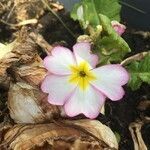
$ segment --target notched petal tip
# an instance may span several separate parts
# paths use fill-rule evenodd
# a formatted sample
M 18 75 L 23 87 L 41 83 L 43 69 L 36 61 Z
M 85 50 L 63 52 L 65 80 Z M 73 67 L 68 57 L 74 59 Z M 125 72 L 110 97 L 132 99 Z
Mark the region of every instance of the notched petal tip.
M 43 62 L 44 67 L 48 70 L 49 66 L 48 67 L 49 63 L 49 58 L 50 60 L 52 56 L 46 56 L 43 61 Z
M 110 97 L 108 98 L 113 101 L 117 101 L 122 100 L 125 94 L 125 92 L 123 88 L 122 87 L 118 88 L 121 89 L 117 91 L 113 96 L 112 98 L 112 96 Z
M 97 68 L 91 71 L 96 74 L 97 80 L 92 81 L 92 83 L 91 84 L 97 89 L 105 95 L 110 99 L 113 101 L 116 101 L 122 99 L 125 93 L 122 87 L 124 85 L 128 82 L 129 78 L 129 75 L 126 69 L 124 68 L 119 64 L 110 64 L 112 65 L 107 65 Z
M 95 119 L 100 113 L 100 108 L 99 110 L 94 112 L 93 114 L 93 112 L 87 113 L 78 111 L 80 112 L 77 113 L 69 112 L 67 108 L 64 107 L 65 114 L 69 117 L 74 117 L 82 114 L 86 117 L 90 119 Z
M 103 66 L 103 67 L 107 66 L 106 67 L 108 66 L 108 68 L 110 72 L 110 73 L 114 71 L 114 78 L 115 76 L 117 80 L 118 77 L 117 83 L 118 82 L 119 85 L 125 85 L 129 80 L 129 73 L 128 72 L 122 65 L 118 64 L 112 64 Z M 116 75 L 115 73 L 116 71 Z
M 87 42 L 82 42 L 80 43 L 76 43 L 73 47 L 73 52 L 75 56 L 77 63 L 81 63 L 80 62 L 82 59 L 88 62 L 92 67 L 92 68 L 96 67 L 96 66 L 98 63 L 98 57 L 97 55 L 92 53 L 91 50 L 91 44 Z
M 44 93 L 48 93 L 48 88 L 46 83 L 47 81 L 47 75 L 43 80 L 40 86 L 40 88 Z
M 119 71 L 123 73 L 121 73 L 122 75 L 122 85 L 123 85 L 127 84 L 130 78 L 130 76 L 128 72 L 124 67 L 119 64 L 118 63 L 118 68 L 121 70 Z
M 52 73 L 56 75 L 69 75 L 70 73 L 70 71 L 69 66 L 74 65 L 76 64 L 73 54 L 70 49 L 61 46 L 57 46 L 52 49 L 51 56 L 50 55 L 45 58 L 43 62 L 44 65 L 47 70 Z
M 99 113 L 100 115 L 100 110 L 94 113 L 86 114 L 88 113 L 83 113 L 87 118 L 92 119 L 96 119 L 94 118 L 98 117 Z
M 88 118 L 93 119 L 97 117 L 99 115 L 101 107 L 104 105 L 106 97 L 100 92 L 92 86 L 91 86 L 85 91 L 83 91 L 77 88 L 73 95 L 72 95 L 68 101 L 67 100 L 64 106 L 64 109 L 66 113 L 69 117 L 73 117 L 78 115 L 81 114 L 82 114 Z

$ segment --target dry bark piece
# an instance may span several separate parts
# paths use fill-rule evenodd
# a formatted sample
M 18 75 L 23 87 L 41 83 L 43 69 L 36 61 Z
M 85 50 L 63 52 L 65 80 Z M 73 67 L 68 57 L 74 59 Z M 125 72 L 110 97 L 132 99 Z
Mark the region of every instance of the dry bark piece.
M 19 123 L 40 123 L 45 122 L 49 120 L 51 120 L 55 117 L 59 116 L 60 112 L 61 113 L 58 107 L 53 105 L 50 105 L 47 101 L 47 94 L 42 93 L 39 88 L 31 86 L 31 85 L 22 82 L 18 82 L 15 84 L 11 84 L 8 94 L 8 107 L 10 111 L 10 115 L 14 122 Z
M 38 149 L 47 150 L 51 150 L 49 149 L 56 150 L 67 150 L 65 149 L 72 150 L 102 150 L 106 149 L 108 150 L 115 149 L 113 150 L 118 149 L 118 145 L 115 136 L 111 130 L 106 126 L 97 121 L 91 120 L 80 120 L 76 121 L 67 121 L 67 123 L 58 122 L 58 124 L 56 123 L 43 124 L 33 125 L 25 125 L 27 126 L 17 125 L 15 126 L 6 133 L 4 137 L 4 142 L 9 144 L 7 144 L 8 149 L 19 150 L 40 150 Z M 113 144 L 109 142 L 105 143 L 109 138 L 113 143 Z

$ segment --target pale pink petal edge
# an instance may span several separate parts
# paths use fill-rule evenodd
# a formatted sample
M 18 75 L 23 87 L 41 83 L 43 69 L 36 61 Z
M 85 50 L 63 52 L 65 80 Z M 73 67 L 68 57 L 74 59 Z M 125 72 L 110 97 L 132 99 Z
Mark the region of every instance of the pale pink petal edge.
M 90 53 L 88 54 L 92 57 L 88 59 L 90 59 L 91 60 L 87 60 L 93 68 L 96 67 L 96 66 L 98 63 L 99 58 L 98 57 L 96 54 L 92 54 L 91 48 L 91 44 L 87 42 L 78 42 L 80 43 L 76 43 L 73 47 L 73 53 L 76 59 L 76 49 L 77 51 L 79 46 L 80 47 L 82 48 L 83 44 L 85 48 L 86 46 L 86 53 Z
M 65 104 L 64 105 L 64 110 L 67 116 L 72 117 L 74 117 L 81 114 L 85 115 L 87 118 L 93 119 L 97 117 L 100 113 L 100 111 L 105 102 L 106 96 L 101 92 L 93 86 L 91 85 L 94 89 L 95 90 L 98 92 L 100 97 L 103 96 L 102 100 L 103 98 L 103 102 L 100 104 L 98 109 L 96 109 L 98 110 L 94 112 L 96 113 L 89 113 L 83 112 L 79 112 L 73 113 L 75 112 L 69 113 L 71 112 L 68 113 L 69 108 L 70 110 L 69 105 L 67 108 Z
M 52 64 L 49 64 L 49 59 L 54 57 L 58 57 L 56 56 L 54 56 L 58 54 L 59 56 L 60 53 L 64 53 L 64 51 L 68 51 L 72 56 L 74 63 L 75 64 L 76 64 L 75 61 L 76 63 L 74 56 L 74 55 L 71 50 L 65 47 L 61 46 L 57 46 L 53 48 L 51 52 L 51 55 L 46 56 L 43 61 L 43 64 L 46 69 L 50 72 L 54 74 L 59 75 L 59 73 L 56 73 L 49 69 L 51 67 L 47 67 Z M 63 75 L 69 75 L 70 74 L 70 70 L 68 70 L 68 73 L 63 73 Z

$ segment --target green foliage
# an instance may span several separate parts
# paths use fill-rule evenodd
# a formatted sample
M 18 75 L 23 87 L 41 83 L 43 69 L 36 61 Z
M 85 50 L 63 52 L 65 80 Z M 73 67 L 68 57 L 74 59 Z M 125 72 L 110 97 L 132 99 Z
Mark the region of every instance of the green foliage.
M 94 44 L 95 49 L 96 51 L 100 56 L 100 64 L 106 64 L 113 63 L 115 62 L 120 63 L 126 54 L 131 51 L 128 45 L 124 40 L 113 28 L 111 24 L 112 19 L 113 20 L 120 21 L 120 11 L 121 7 L 118 2 L 118 0 L 81 0 L 81 2 L 77 3 L 74 7 L 71 13 L 71 17 L 75 20 L 78 20 L 80 23 L 82 28 L 84 29 L 85 33 L 88 33 Z M 141 85 L 143 81 L 150 84 L 150 55 L 147 55 L 144 60 L 131 62 L 127 67 L 129 71 L 131 77 L 128 85 L 134 90 L 138 89 Z
M 86 29 L 89 25 L 93 27 L 94 29 L 97 25 L 101 25 L 101 23 L 98 15 L 101 14 L 105 15 L 111 19 L 109 20 L 115 20 L 120 21 L 120 11 L 121 7 L 117 0 L 82 0 L 81 2 L 76 4 L 73 9 L 71 13 L 71 16 L 74 20 L 78 20 L 84 29 Z
M 113 62 L 121 62 L 122 58 L 124 57 L 126 53 L 130 52 L 130 49 L 128 45 L 116 32 L 113 28 L 111 24 L 111 20 L 115 20 L 119 21 L 120 19 L 120 11 L 121 7 L 118 2 L 118 0 L 83 0 L 79 3 L 77 3 L 74 7 L 72 13 L 71 11 L 71 16 L 74 20 L 78 20 L 85 31 L 86 32 L 90 33 L 90 36 L 94 43 L 96 52 L 100 54 L 101 58 L 101 64 L 105 64 Z M 99 32 L 98 28 L 101 24 L 102 30 L 102 32 Z
M 130 80 L 128 84 L 131 88 L 132 90 L 136 90 L 141 87 L 142 82 L 146 82 L 146 83 L 150 84 L 150 53 L 146 56 L 145 57 L 145 58 L 140 61 L 136 61 L 129 63 L 131 64 L 127 66 L 127 68 L 130 74 Z
M 103 34 L 102 38 L 97 38 L 96 46 L 98 51 L 100 51 L 102 58 L 101 63 L 119 62 L 120 62 L 125 55 L 127 53 L 131 51 L 128 45 L 121 36 L 119 36 L 113 28 L 110 20 L 107 16 L 100 14 L 99 16 L 102 26 L 103 30 Z

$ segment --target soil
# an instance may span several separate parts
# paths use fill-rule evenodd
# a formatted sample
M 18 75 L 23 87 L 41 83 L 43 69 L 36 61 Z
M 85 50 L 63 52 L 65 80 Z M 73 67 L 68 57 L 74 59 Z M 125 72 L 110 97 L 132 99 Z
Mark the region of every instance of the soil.
M 138 120 L 143 120 L 143 117 L 146 116 L 150 117 L 150 113 L 148 110 L 148 108 L 144 110 L 140 110 L 138 106 L 142 101 L 146 100 L 150 101 L 150 88 L 147 84 L 143 84 L 140 89 L 136 91 L 132 91 L 129 88 L 125 87 L 126 94 L 122 101 L 116 102 L 112 102 L 108 100 L 106 103 L 106 116 L 100 115 L 96 118 L 107 125 L 115 132 L 120 135 L 121 141 L 120 139 L 119 148 L 121 150 L 133 150 L 134 148 L 133 141 L 130 133 L 128 128 L 129 128 L 130 123 L 135 122 Z M 30 30 L 34 30 L 42 35 L 48 43 L 53 45 L 60 44 L 67 47 L 71 48 L 74 43 L 76 42 L 74 37 L 71 36 L 68 32 L 57 19 L 57 18 L 47 11 L 42 15 L 42 16 L 38 18 L 40 23 L 44 27 L 40 28 L 36 26 L 29 25 Z M 127 30 L 123 36 L 123 37 L 127 42 L 133 51 L 130 55 L 136 54 L 143 51 L 148 51 L 150 48 L 150 37 L 145 37 L 142 33 L 138 34 L 135 30 L 127 27 Z M 20 28 L 14 29 L 10 28 L 10 26 L 0 22 L 0 43 L 12 41 L 15 38 L 14 33 Z M 66 24 L 71 31 L 77 36 L 83 33 L 78 23 L 71 20 L 68 13 L 63 11 L 59 11 L 59 15 Z M 7 96 L 7 88 L 0 86 L 0 99 L 3 101 L 0 101 L 0 122 L 3 122 L 8 114 L 7 105 L 6 106 Z M 150 149 L 150 124 L 145 123 L 142 129 L 142 135 L 145 143 L 148 149 Z M 40 56 L 45 57 L 45 53 Z M 0 17 L 3 18 L 1 13 Z M 146 32 L 141 32 L 144 33 Z

